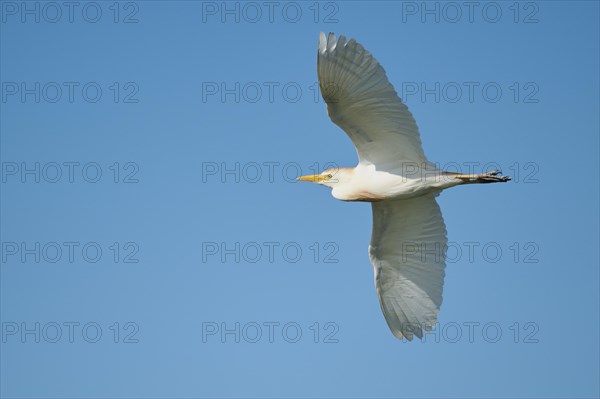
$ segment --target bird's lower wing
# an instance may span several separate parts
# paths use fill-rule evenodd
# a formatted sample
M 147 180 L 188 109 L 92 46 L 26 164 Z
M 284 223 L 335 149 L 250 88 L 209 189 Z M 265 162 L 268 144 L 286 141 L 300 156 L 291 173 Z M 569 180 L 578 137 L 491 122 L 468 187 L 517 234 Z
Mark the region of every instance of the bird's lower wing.
M 353 39 L 348 41 L 342 34 L 337 40 L 332 32 L 326 36 L 321 32 L 318 53 L 318 75 L 322 97 L 326 100 L 329 117 L 347 133 L 356 148 L 360 162 L 374 164 L 378 170 L 391 170 L 398 169 L 401 162 L 422 163 L 426 161 L 416 123 L 412 115 L 399 97 L 388 79 L 384 70 L 375 58 L 361 45 Z
M 423 332 L 431 329 L 437 321 L 437 315 L 442 302 L 442 294 L 445 271 L 445 252 L 447 245 L 446 229 L 440 209 L 435 199 L 437 192 L 412 199 L 376 202 L 372 203 L 373 215 L 373 230 L 369 253 L 374 268 L 376 289 L 385 318 L 393 334 L 399 339 L 406 338 L 411 341 L 414 335 L 422 339 Z

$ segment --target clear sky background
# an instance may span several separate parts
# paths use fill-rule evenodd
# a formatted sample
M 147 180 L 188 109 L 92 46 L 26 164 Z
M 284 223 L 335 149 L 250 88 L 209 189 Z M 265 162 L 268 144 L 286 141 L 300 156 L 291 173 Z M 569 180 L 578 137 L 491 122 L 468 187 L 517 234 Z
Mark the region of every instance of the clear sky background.
M 471 10 L 464 2 L 237 2 L 162 1 L 46 3 L 1 1 L 1 243 L 1 395 L 8 398 L 319 397 L 599 397 L 599 182 L 599 8 L 597 2 L 476 2 Z M 353 166 L 357 160 L 350 140 L 327 117 L 324 103 L 315 91 L 318 32 L 337 32 L 355 38 L 377 57 L 416 118 L 428 158 L 451 170 L 480 172 L 498 166 L 515 180 L 507 184 L 452 188 L 439 197 L 451 244 L 438 330 L 423 341 L 401 342 L 392 336 L 380 311 L 367 252 L 372 215 L 369 204 L 337 202 L 325 188 L 292 180 L 327 165 Z

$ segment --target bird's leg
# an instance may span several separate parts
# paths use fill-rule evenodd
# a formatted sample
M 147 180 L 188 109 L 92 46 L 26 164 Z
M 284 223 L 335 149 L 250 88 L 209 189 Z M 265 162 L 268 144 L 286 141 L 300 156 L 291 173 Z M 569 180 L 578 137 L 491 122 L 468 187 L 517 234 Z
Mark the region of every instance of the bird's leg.
M 502 171 L 498 170 L 488 172 L 481 174 L 453 174 L 453 177 L 462 180 L 463 184 L 478 183 L 487 183 L 502 182 L 506 182 L 511 180 L 511 178 L 507 176 L 501 176 Z

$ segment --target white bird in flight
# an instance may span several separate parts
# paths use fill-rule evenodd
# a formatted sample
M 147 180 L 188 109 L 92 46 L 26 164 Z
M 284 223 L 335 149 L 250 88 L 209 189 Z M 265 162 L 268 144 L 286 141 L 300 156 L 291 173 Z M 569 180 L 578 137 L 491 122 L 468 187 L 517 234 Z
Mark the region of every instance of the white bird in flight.
M 317 175 L 300 176 L 298 180 L 313 182 L 332 188 L 332 195 L 337 199 L 345 201 L 364 201 L 372 203 L 373 225 L 369 254 L 374 270 L 376 289 L 384 316 L 392 333 L 399 339 L 405 337 L 411 341 L 414 335 L 422 339 L 424 331 L 431 331 L 436 323 L 442 300 L 447 233 L 441 212 L 435 198 L 444 189 L 461 184 L 503 182 L 511 180 L 497 171 L 480 174 L 461 174 L 440 170 L 425 157 L 415 120 L 388 80 L 384 70 L 373 56 L 353 39 L 347 41 L 341 34 L 336 42 L 335 35 L 321 33 L 318 48 L 318 77 L 321 91 L 331 120 L 346 132 L 356 148 L 359 160 L 357 167 L 328 169 Z

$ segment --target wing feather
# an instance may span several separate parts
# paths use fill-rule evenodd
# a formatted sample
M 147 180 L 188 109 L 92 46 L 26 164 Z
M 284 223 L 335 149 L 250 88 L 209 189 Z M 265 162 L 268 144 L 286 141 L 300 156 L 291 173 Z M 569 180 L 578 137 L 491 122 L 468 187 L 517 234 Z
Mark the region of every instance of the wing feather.
M 372 164 L 379 170 L 395 170 L 400 163 L 408 161 L 420 164 L 427 162 L 416 123 L 411 113 L 398 96 L 388 79 L 384 70 L 372 55 L 353 39 L 347 41 L 343 34 L 337 39 L 332 32 L 327 37 L 321 32 L 318 49 L 318 76 L 322 95 L 327 104 L 328 113 L 331 119 L 347 133 L 355 146 L 361 163 Z
M 405 337 L 411 341 L 414 335 L 420 338 L 435 325 L 442 300 L 443 284 L 445 273 L 445 251 L 447 244 L 447 233 L 440 209 L 435 199 L 437 193 L 431 193 L 417 198 L 376 202 L 372 203 L 373 213 L 373 230 L 369 253 L 374 268 L 376 289 L 385 318 L 393 334 L 399 338 Z

